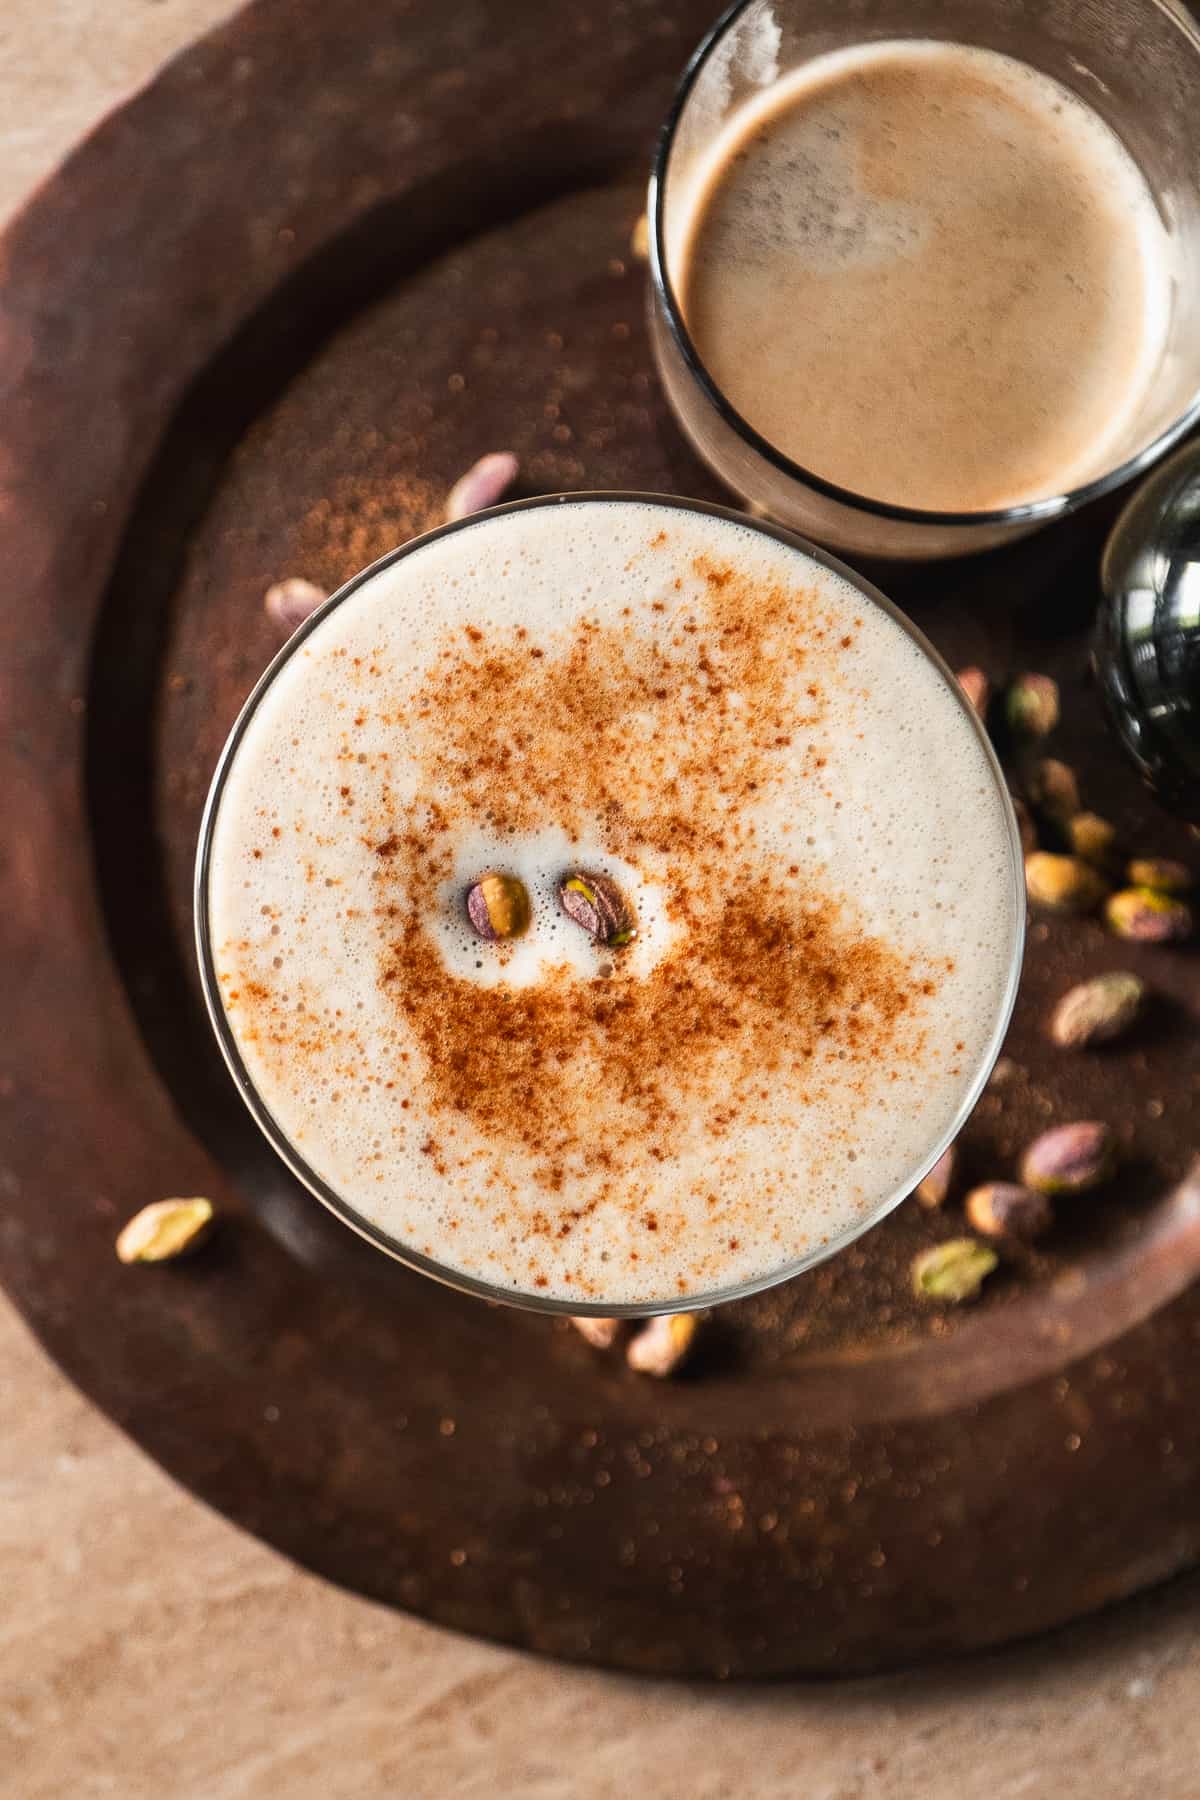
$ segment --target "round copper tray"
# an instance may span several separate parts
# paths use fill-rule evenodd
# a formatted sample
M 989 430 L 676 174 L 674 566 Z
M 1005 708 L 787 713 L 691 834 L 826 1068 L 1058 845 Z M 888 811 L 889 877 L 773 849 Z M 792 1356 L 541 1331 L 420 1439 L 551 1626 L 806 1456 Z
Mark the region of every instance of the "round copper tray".
M 557 1322 L 464 1300 L 376 1256 L 300 1191 L 244 1118 L 201 1015 L 190 950 L 189 873 L 202 794 L 228 723 L 274 645 L 260 602 L 268 581 L 298 573 L 330 585 L 438 516 L 449 483 L 485 449 L 520 451 L 524 492 L 623 486 L 719 498 L 663 411 L 643 334 L 643 272 L 627 251 L 652 138 L 678 68 L 710 19 L 699 0 L 636 0 L 607 10 L 529 0 L 495 11 L 463 0 L 425 14 L 396 0 L 347 0 L 333 13 L 302 0 L 256 0 L 100 128 L 0 242 L 0 677 L 3 792 L 0 1277 L 37 1332 L 78 1384 L 177 1478 L 230 1517 L 331 1579 L 447 1624 L 561 1655 L 649 1671 L 742 1674 L 857 1671 L 1033 1632 L 1166 1576 L 1199 1551 L 1200 1193 L 1187 1182 L 1200 1088 L 1197 962 L 1185 952 L 1118 950 L 1097 924 L 1036 926 L 1004 1084 L 986 1095 L 966 1138 L 971 1167 L 995 1172 L 1045 1118 L 1098 1115 L 1113 1121 L 1125 1151 L 1114 1192 L 1074 1210 L 1046 1252 L 1009 1265 L 977 1309 L 942 1320 L 916 1313 L 904 1277 L 913 1250 L 949 1229 L 907 1206 L 849 1253 L 772 1295 L 726 1310 L 686 1378 L 656 1385 L 597 1355 Z M 1186 848 L 1143 798 L 1102 732 L 1084 655 L 1104 509 L 989 558 L 925 571 L 872 571 L 956 663 L 1049 669 L 1065 689 L 1062 747 L 1097 806 L 1155 852 Z M 1045 1004 L 1081 970 L 1134 962 L 1166 996 L 1141 1037 L 1111 1056 L 1067 1059 L 1044 1043 Z M 189 1263 L 151 1271 L 121 1268 L 111 1242 L 123 1217 L 165 1193 L 210 1193 L 226 1218 L 211 1248 Z

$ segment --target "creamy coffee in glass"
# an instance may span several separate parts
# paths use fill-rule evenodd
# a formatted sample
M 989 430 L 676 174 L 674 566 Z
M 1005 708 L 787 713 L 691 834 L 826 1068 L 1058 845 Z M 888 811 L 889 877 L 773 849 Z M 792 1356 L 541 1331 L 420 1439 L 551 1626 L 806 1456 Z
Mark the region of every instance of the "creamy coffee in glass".
M 998 511 L 1071 490 L 1104 470 L 1123 444 L 1161 364 L 1170 312 L 1173 257 L 1147 181 L 1112 129 L 1069 89 L 1017 59 L 968 45 L 910 40 L 874 42 L 832 52 L 785 76 L 731 116 L 696 175 L 690 213 L 680 219 L 679 286 L 684 319 L 706 368 L 731 405 L 785 456 L 844 488 L 895 504 L 945 512 Z
M 830 1253 L 905 1196 L 963 1122 L 994 1060 L 1014 998 L 1023 924 L 1022 864 L 1007 794 L 983 730 L 953 681 L 909 623 L 865 583 L 788 535 L 718 509 L 648 497 L 593 495 L 518 504 L 427 535 L 349 583 L 287 644 L 245 707 L 213 781 L 198 863 L 197 920 L 205 989 L 225 1055 L 259 1123 L 299 1176 L 347 1221 L 401 1259 L 481 1294 L 578 1313 L 677 1310 L 771 1283 Z M 517 936 L 489 938 L 467 897 L 486 874 L 527 898 Z M 572 877 L 616 895 L 632 934 L 595 932 L 595 915 L 562 898 Z
M 960 555 L 1016 538 L 1101 496 L 1145 468 L 1200 417 L 1200 112 L 1195 105 L 1200 29 L 1176 0 L 1121 0 L 1084 8 L 1075 0 L 870 0 L 739 0 L 715 24 L 684 72 L 653 163 L 648 199 L 651 335 L 663 388 L 691 445 L 732 491 L 817 541 L 884 558 Z

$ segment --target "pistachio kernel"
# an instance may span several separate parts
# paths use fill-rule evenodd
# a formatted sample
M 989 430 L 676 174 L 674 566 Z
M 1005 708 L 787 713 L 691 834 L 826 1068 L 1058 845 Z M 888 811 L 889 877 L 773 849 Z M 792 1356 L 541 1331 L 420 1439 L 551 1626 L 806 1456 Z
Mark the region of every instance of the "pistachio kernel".
M 519 475 L 519 461 L 514 453 L 506 451 L 489 453 L 479 458 L 453 485 L 447 498 L 445 516 L 447 522 L 454 522 L 497 504 Z
M 529 897 L 524 885 L 517 877 L 492 871 L 479 878 L 469 889 L 466 896 L 466 908 L 470 921 L 479 937 L 488 942 L 510 939 L 522 935 L 528 928 L 531 916 Z
M 614 949 L 628 944 L 637 933 L 632 914 L 619 887 L 606 875 L 587 872 L 574 872 L 563 879 L 559 887 L 559 903 L 566 916 L 581 927 L 598 943 Z
M 958 1304 L 976 1296 L 986 1278 L 998 1266 L 998 1258 L 994 1250 L 972 1238 L 959 1238 L 945 1241 L 918 1254 L 912 1262 L 912 1281 L 914 1291 L 919 1298 Z
M 1042 1235 L 1054 1221 L 1049 1199 L 1044 1194 L 1030 1188 L 1010 1182 L 992 1182 L 977 1187 L 968 1194 L 964 1206 L 968 1223 L 983 1236 L 1029 1242 Z
M 1068 821 L 1082 809 L 1077 778 L 1069 765 L 1057 758 L 1043 758 L 1035 764 L 1029 778 L 1029 797 L 1034 807 L 1055 822 L 1065 827 Z
M 957 671 L 956 678 L 963 692 L 978 716 L 982 719 L 986 717 L 990 699 L 990 680 L 981 668 L 971 666 Z
M 1059 687 L 1052 678 L 1036 673 L 1025 673 L 1016 677 L 1009 687 L 1005 702 L 1005 712 L 1009 727 L 1016 738 L 1039 739 L 1048 735 L 1059 722 Z
M 1115 1169 L 1116 1150 L 1112 1132 L 1105 1123 L 1097 1121 L 1079 1121 L 1056 1127 L 1042 1134 L 1029 1145 L 1020 1162 L 1020 1178 L 1024 1185 L 1046 1195 L 1071 1195 L 1084 1193 L 1106 1181 Z
M 593 1347 L 600 1350 L 608 1350 L 614 1345 L 621 1331 L 622 1321 L 617 1318 L 583 1315 L 571 1317 L 570 1322 L 577 1332 Z
M 1145 983 L 1133 973 L 1114 971 L 1097 976 L 1070 989 L 1057 1004 L 1050 1019 L 1049 1034 L 1054 1043 L 1063 1049 L 1087 1049 L 1116 1040 L 1134 1025 L 1143 1011 L 1146 995 Z
M 153 1263 L 171 1260 L 197 1248 L 211 1228 L 215 1211 L 206 1197 L 166 1199 L 149 1204 L 128 1221 L 116 1240 L 116 1253 L 122 1264 Z
M 1029 855 L 1036 851 L 1038 842 L 1036 826 L 1028 807 L 1019 796 L 1011 795 L 1011 801 L 1017 822 L 1020 844 L 1024 854 Z
M 1078 858 L 1044 852 L 1035 852 L 1026 856 L 1025 867 L 1027 893 L 1032 903 L 1050 911 L 1071 914 L 1082 914 L 1094 911 L 1108 891 L 1107 885 L 1092 867 Z
M 1065 823 L 1065 832 L 1072 851 L 1078 856 L 1099 867 L 1105 867 L 1113 854 L 1117 836 L 1115 827 L 1101 816 L 1089 811 L 1077 812 Z
M 638 1372 L 664 1378 L 680 1367 L 693 1348 L 698 1328 L 698 1321 L 695 1313 L 654 1316 L 631 1340 L 626 1351 L 626 1360 L 630 1368 Z
M 918 1203 L 928 1210 L 937 1210 L 945 1204 L 954 1181 L 957 1163 L 957 1149 L 952 1143 L 941 1155 L 918 1185 L 914 1191 Z
M 265 612 L 275 627 L 290 636 L 328 597 L 328 591 L 305 578 L 290 577 L 273 584 L 266 590 L 263 603 Z
M 1193 877 L 1191 869 L 1181 861 L 1164 858 L 1137 858 L 1128 863 L 1127 878 L 1131 886 L 1147 888 L 1159 894 L 1175 895 L 1189 891 L 1193 885 Z
M 1192 934 L 1192 911 L 1184 901 L 1146 887 L 1127 888 L 1111 896 L 1105 907 L 1105 919 L 1110 929 L 1118 936 L 1131 941 L 1160 944 L 1182 942 Z

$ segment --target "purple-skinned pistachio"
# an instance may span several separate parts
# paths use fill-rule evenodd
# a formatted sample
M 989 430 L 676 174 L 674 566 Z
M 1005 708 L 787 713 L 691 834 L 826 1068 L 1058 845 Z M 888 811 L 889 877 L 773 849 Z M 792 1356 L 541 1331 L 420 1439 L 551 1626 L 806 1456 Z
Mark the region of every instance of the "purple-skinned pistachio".
M 1031 1241 L 1043 1234 L 1054 1221 L 1051 1206 L 1046 1195 L 1023 1185 L 1007 1182 L 990 1182 L 977 1187 L 969 1193 L 964 1204 L 967 1220 L 976 1231 L 987 1238 L 1004 1238 L 1025 1242 Z
M 531 917 L 529 896 L 524 884 L 515 876 L 490 870 L 477 879 L 466 892 L 466 909 L 472 925 L 480 938 L 488 942 L 508 940 L 522 935 L 528 928 Z
M 942 1154 L 915 1189 L 915 1196 L 919 1204 L 928 1210 L 940 1209 L 947 1200 L 955 1178 L 957 1162 L 957 1148 L 952 1143 Z
M 1005 713 L 1009 727 L 1015 737 L 1027 740 L 1039 739 L 1048 735 L 1058 723 L 1060 706 L 1058 685 L 1052 678 L 1036 673 L 1025 673 L 1016 677 L 1010 685 L 1005 700 Z
M 290 577 L 273 584 L 264 595 L 264 609 L 272 623 L 281 631 L 290 636 L 328 597 L 327 591 L 309 580 L 299 577 Z
M 563 913 L 589 934 L 597 944 L 614 949 L 627 945 L 636 934 L 636 925 L 631 911 L 618 885 L 609 876 L 589 871 L 576 871 L 565 877 L 559 884 L 558 897 Z
M 1095 977 L 1070 989 L 1057 1004 L 1051 1017 L 1049 1029 L 1053 1042 L 1064 1049 L 1085 1049 L 1115 1041 L 1134 1025 L 1143 1012 L 1146 996 L 1145 983 L 1132 972 L 1113 971 Z
M 982 719 L 986 717 L 990 699 L 991 687 L 989 679 L 985 672 L 979 667 L 971 666 L 957 671 L 956 679 L 976 713 Z
M 1115 935 L 1134 942 L 1162 944 L 1183 942 L 1191 936 L 1193 925 L 1192 909 L 1181 899 L 1143 887 L 1125 889 L 1112 895 L 1105 907 L 1106 922 Z
M 1043 1133 L 1028 1146 L 1021 1160 L 1020 1177 L 1025 1185 L 1047 1195 L 1074 1195 L 1089 1191 L 1107 1180 L 1115 1169 L 1116 1151 L 1112 1130 L 1100 1121 L 1076 1121 L 1053 1128 Z
M 518 477 L 519 461 L 513 452 L 503 451 L 485 454 L 463 474 L 451 489 L 446 502 L 445 517 L 447 522 L 454 522 L 497 504 Z

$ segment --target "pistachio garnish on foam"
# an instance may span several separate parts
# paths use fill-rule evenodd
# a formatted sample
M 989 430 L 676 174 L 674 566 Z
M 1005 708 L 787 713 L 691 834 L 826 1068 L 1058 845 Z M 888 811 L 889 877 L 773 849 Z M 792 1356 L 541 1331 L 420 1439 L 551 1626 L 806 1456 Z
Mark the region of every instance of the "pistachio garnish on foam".
M 520 936 L 527 930 L 531 919 L 531 908 L 527 890 L 518 877 L 490 870 L 471 885 L 466 894 L 466 909 L 471 923 L 479 937 L 487 942 L 503 941 Z
M 615 949 L 628 944 L 636 934 L 636 926 L 631 909 L 617 884 L 609 876 L 587 871 L 575 871 L 563 878 L 559 885 L 558 896 L 562 911 L 575 923 L 582 927 L 598 944 Z

